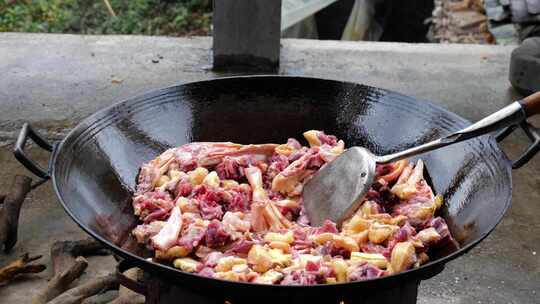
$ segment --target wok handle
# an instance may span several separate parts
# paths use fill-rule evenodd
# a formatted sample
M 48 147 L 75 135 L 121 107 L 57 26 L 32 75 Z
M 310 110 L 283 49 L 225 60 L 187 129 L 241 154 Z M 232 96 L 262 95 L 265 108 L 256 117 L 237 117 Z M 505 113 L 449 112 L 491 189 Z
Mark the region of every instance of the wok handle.
M 530 95 L 519 101 L 525 112 L 527 117 L 534 116 L 532 115 L 540 114 L 540 92 L 537 92 L 531 95 Z
M 147 294 L 147 289 L 145 285 L 135 280 L 129 278 L 122 273 L 129 269 L 136 267 L 126 260 L 122 258 L 118 263 L 116 267 L 116 276 L 119 283 L 123 286 L 139 294 L 146 296 Z
M 519 101 L 514 102 L 494 113 L 463 129 L 441 138 L 406 150 L 391 154 L 382 156 L 376 156 L 376 162 L 382 164 L 396 161 L 440 148 L 503 129 L 517 125 L 528 126 L 526 119 L 531 116 L 536 114 L 540 114 L 540 92 L 537 92 Z M 529 149 L 516 165 L 520 166 L 524 164 L 538 151 L 535 134 L 529 127 L 526 131 L 524 127 L 525 133 L 529 132 L 528 136 L 533 141 L 533 145 Z
M 540 149 L 540 130 L 529 123 L 525 121 L 518 125 L 522 129 L 527 137 L 531 142 L 530 146 L 527 149 L 518 159 L 512 162 L 512 169 L 517 169 L 521 167 L 527 163 L 533 156 L 537 154 Z M 503 140 L 516 129 L 519 127 L 516 125 L 512 125 L 503 130 L 496 135 L 495 138 L 497 142 L 501 142 Z
M 18 136 L 13 153 L 15 157 L 20 163 L 37 176 L 42 178 L 46 180 L 50 178 L 49 171 L 45 169 L 37 162 L 29 157 L 24 150 L 26 143 L 29 138 L 34 142 L 40 147 L 50 152 L 54 151 L 53 150 L 53 145 L 51 144 L 34 130 L 28 123 L 25 123 L 22 128 Z

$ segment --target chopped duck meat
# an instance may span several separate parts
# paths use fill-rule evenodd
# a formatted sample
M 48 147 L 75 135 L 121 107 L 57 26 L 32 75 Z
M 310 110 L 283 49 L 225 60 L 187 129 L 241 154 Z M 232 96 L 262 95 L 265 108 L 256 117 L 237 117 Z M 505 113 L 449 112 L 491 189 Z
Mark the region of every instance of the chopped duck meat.
M 179 181 L 176 185 L 174 189 L 174 193 L 176 197 L 187 197 L 191 194 L 193 190 L 193 186 L 191 182 L 189 181 Z
M 253 231 L 258 232 L 262 232 L 268 230 L 268 225 L 265 218 L 264 213 L 266 203 L 257 202 L 253 202 L 251 206 L 250 223 L 253 230 Z
M 319 154 L 320 150 L 318 147 L 312 148 L 306 153 L 296 160 L 291 163 L 272 180 L 272 190 L 280 192 L 284 194 L 289 194 L 294 193 L 294 191 L 302 180 L 316 172 L 312 169 L 318 170 L 324 163 Z
M 218 248 L 223 246 L 227 243 L 230 238 L 230 234 L 224 230 L 222 223 L 220 221 L 213 219 L 209 224 L 206 231 L 205 240 L 206 246 L 213 248 Z
M 262 174 L 259 168 L 255 167 L 247 167 L 244 171 L 252 190 L 252 204 L 250 222 L 251 220 L 251 227 L 257 232 L 265 231 L 269 227 L 265 217 L 265 212 L 266 206 L 269 200 L 266 192 L 263 187 Z
M 434 217 L 427 225 L 427 227 L 431 227 L 435 229 L 436 231 L 440 236 L 440 240 L 434 244 L 432 244 L 436 246 L 439 247 L 446 245 L 451 244 L 451 246 L 456 246 L 455 241 L 452 236 L 451 234 L 448 226 L 444 219 L 440 217 Z
M 334 242 L 329 242 L 325 243 L 321 249 L 321 254 L 325 255 L 329 255 L 332 257 L 340 257 L 348 259 L 351 257 L 351 251 L 346 248 L 336 246 Z
M 402 203 L 393 207 L 393 215 L 402 215 L 406 216 L 412 225 L 416 227 L 422 227 L 433 217 L 435 213 L 441 206 L 443 202 L 441 196 L 435 196 L 431 188 L 425 180 L 423 175 L 424 169 L 423 161 L 419 160 L 413 170 L 410 165 L 405 168 L 395 184 L 390 190 L 399 197 Z
M 314 230 L 314 234 L 329 233 L 337 234 L 338 232 L 338 228 L 337 230 L 336 224 L 331 221 L 327 220 L 325 220 L 322 226 L 317 228 Z
M 391 256 L 390 262 L 391 270 L 394 273 L 401 272 L 406 270 L 413 266 L 417 259 L 415 248 L 412 242 L 398 242 L 394 247 L 392 251 Z
M 437 243 L 441 238 L 441 236 L 437 231 L 435 228 L 432 227 L 421 230 L 417 235 L 417 237 L 424 245 L 428 246 L 428 245 Z
M 307 153 L 310 149 L 306 147 L 302 147 L 299 149 L 294 150 L 288 157 L 289 163 L 291 163 L 297 160 Z
M 406 217 L 413 226 L 418 227 L 422 227 L 433 218 L 435 212 L 439 209 L 442 204 L 442 197 L 437 196 L 430 200 L 424 201 L 406 202 L 398 205 L 394 207 L 393 215 L 402 215 Z
M 399 198 L 393 193 L 391 191 L 386 180 L 381 178 L 376 181 L 373 184 L 366 195 L 366 199 L 377 203 L 382 206 L 385 211 L 391 210 L 393 206 L 399 203 Z
M 150 190 L 154 188 L 160 177 L 160 169 L 158 165 L 153 161 L 142 166 L 139 173 L 137 189 L 137 193 L 143 193 Z
M 152 243 L 155 248 L 162 250 L 166 250 L 170 248 L 175 244 L 178 237 L 180 233 L 182 226 L 182 215 L 179 207 L 174 207 L 167 221 L 156 235 L 151 238 Z
M 203 269 L 203 264 L 191 258 L 179 258 L 174 260 L 173 265 L 173 266 L 182 270 L 186 272 L 191 272 L 191 273 L 195 272 L 199 272 Z
M 276 146 L 275 144 L 249 145 L 243 145 L 227 142 L 216 143 L 210 142 L 196 142 L 178 147 L 174 152 L 177 160 L 184 169 L 195 167 L 199 167 L 214 166 L 220 163 L 223 158 L 227 156 L 235 156 L 250 155 L 264 160 L 273 153 Z
M 289 161 L 287 157 L 287 156 L 280 154 L 276 153 L 270 158 L 269 162 L 269 166 L 268 169 L 266 173 L 266 180 L 271 181 L 281 172 L 289 165 Z
M 390 183 L 395 181 L 398 179 L 405 168 L 409 162 L 406 160 L 401 160 L 396 162 L 387 164 L 379 165 L 376 166 L 376 180 L 383 179 L 386 183 Z
M 262 231 L 267 228 L 273 231 L 276 231 L 283 228 L 288 228 L 292 225 L 290 221 L 282 215 L 273 202 L 269 199 L 265 189 L 264 189 L 263 185 L 262 172 L 258 167 L 251 166 L 245 169 L 245 174 L 252 189 L 252 200 L 254 205 L 251 209 L 255 208 L 255 212 L 252 211 L 251 222 L 254 227 L 255 231 Z
M 151 191 L 143 194 L 137 195 L 134 197 L 132 205 L 133 205 L 135 215 L 139 215 L 139 218 L 143 219 L 151 213 L 157 210 L 164 209 L 162 210 L 169 211 L 174 205 L 172 199 L 169 193 L 162 191 Z
M 139 243 L 146 243 L 162 229 L 165 223 L 165 222 L 156 220 L 148 224 L 142 224 L 137 226 L 132 232 L 136 239 Z
M 207 220 L 217 219 L 221 219 L 223 215 L 223 211 L 222 206 L 217 203 L 216 201 L 212 200 L 201 200 L 199 205 L 201 212 L 202 217 Z
M 142 222 L 131 231 L 137 241 L 154 251 L 154 260 L 172 265 L 181 271 L 214 278 L 263 284 L 308 285 L 368 280 L 418 267 L 429 260 L 430 248 L 455 245 L 447 224 L 437 213 L 443 203 L 442 197 L 434 194 L 424 177 L 424 164 L 421 160 L 413 164 L 405 160 L 383 165 L 377 165 L 375 181 L 358 209 L 339 229 L 334 222 L 327 220 L 319 227 L 311 227 L 304 208 L 302 194 L 304 184 L 321 168 L 338 157 L 345 149 L 345 142 L 316 129 L 303 133 L 310 147 L 303 146 L 292 137 L 284 144 L 243 145 L 229 142 L 197 142 L 167 150 L 156 158 L 142 165 L 132 203 L 134 213 Z
M 198 273 L 200 276 L 212 278 L 214 277 L 215 273 L 213 269 L 214 268 L 207 267 L 203 267 Z
M 287 274 L 283 279 L 280 285 L 307 285 L 322 284 L 330 282 L 335 280 L 335 274 L 332 268 L 325 265 L 321 265 L 320 262 L 307 261 L 304 269 L 300 270 L 294 270 Z
M 252 192 L 251 187 L 247 184 L 241 184 L 228 191 L 230 192 L 231 198 L 227 206 L 227 210 L 232 211 L 245 212 L 249 210 L 252 196 Z
M 192 249 L 197 247 L 202 241 L 206 234 L 207 228 L 197 223 L 191 223 L 187 228 L 182 234 L 181 238 L 176 242 L 181 246 L 185 248 Z
M 396 231 L 394 233 L 390 238 L 387 245 L 386 250 L 382 253 L 389 258 L 394 247 L 397 243 L 409 241 L 413 238 L 412 237 L 416 235 L 416 229 L 407 222 L 401 227 Z
M 271 231 L 277 231 L 288 228 L 292 227 L 292 223 L 285 217 L 282 214 L 279 210 L 275 205 L 274 202 L 269 200 L 265 205 L 264 209 L 262 210 L 263 216 Z
M 338 144 L 338 140 L 336 136 L 332 135 L 328 135 L 323 132 L 324 131 L 319 131 L 319 134 L 318 132 L 317 137 L 321 143 L 321 144 L 325 144 L 331 146 L 335 146 Z
M 234 254 L 244 256 L 248 256 L 247 255 L 250 250 L 252 246 L 256 244 L 254 241 L 244 239 L 240 239 L 231 245 L 231 247 L 224 253 L 229 254 Z
M 162 220 L 166 219 L 169 214 L 169 210 L 163 209 L 160 208 L 153 211 L 143 218 L 143 220 L 145 223 L 149 223 L 156 220 Z
M 302 148 L 301 144 L 297 140 L 293 138 L 289 138 L 287 141 L 286 145 L 287 145 L 293 149 L 298 150 Z
M 168 166 L 173 162 L 174 158 L 174 149 L 169 149 L 163 153 L 155 159 L 147 163 L 142 166 L 138 176 L 137 193 L 140 194 L 152 190 L 159 180 L 164 173 L 168 171 Z
M 417 164 L 415 165 L 413 169 L 410 165 L 404 168 L 402 173 L 398 179 L 396 183 L 391 189 L 392 192 L 397 195 L 400 199 L 405 200 L 418 200 L 422 201 L 431 200 L 435 197 L 434 196 L 430 186 L 428 185 L 423 176 L 424 172 L 424 164 L 422 160 L 418 160 Z
M 247 179 L 251 187 L 252 191 L 252 201 L 256 203 L 266 203 L 269 199 L 265 189 L 263 187 L 263 183 L 262 172 L 258 167 L 250 166 L 244 170 Z
M 249 232 L 251 228 L 251 224 L 249 219 L 244 219 L 248 217 L 244 213 L 240 212 L 226 212 L 222 219 L 222 223 L 226 231 L 230 234 L 232 239 L 237 239 L 242 237 L 244 232 Z
M 231 156 L 225 156 L 222 160 L 216 167 L 216 171 L 221 179 L 229 179 L 236 180 L 241 179 L 244 175 L 244 169 L 250 166 L 254 166 L 265 159 L 265 157 L 254 155 L 244 155 L 235 157 Z
M 285 216 L 288 220 L 293 221 L 299 217 L 301 211 L 302 205 L 302 200 L 301 198 L 297 200 L 289 199 L 285 199 L 273 201 L 275 206 L 279 209 L 280 213 Z
M 276 147 L 275 152 L 276 153 L 283 156 L 288 157 L 292 154 L 296 152 L 297 150 L 302 149 L 301 145 L 297 140 L 293 138 L 289 138 L 286 144 L 283 144 Z
M 354 264 L 349 271 L 347 279 L 349 281 L 356 281 L 367 280 L 376 278 L 380 277 L 384 275 L 384 271 L 375 266 L 374 266 L 369 263 L 361 263 L 357 264 Z
M 223 158 L 223 159 L 216 167 L 216 171 L 221 179 L 238 179 L 243 176 L 243 172 L 237 159 L 232 157 L 227 156 Z
M 315 274 L 311 274 L 306 272 L 307 271 L 299 270 L 295 270 L 290 273 L 286 275 L 285 276 L 281 282 L 281 285 L 312 285 L 317 284 L 317 278 Z
M 344 150 L 344 143 L 343 141 L 339 141 L 336 146 L 330 146 L 326 144 L 322 145 L 320 148 L 320 158 L 326 163 L 330 162 L 336 159 Z
M 214 268 L 218 263 L 224 255 L 224 254 L 218 251 L 214 251 L 209 254 L 202 260 L 205 267 L 209 267 Z
M 207 247 L 203 245 L 201 245 L 196 248 L 198 249 L 194 251 L 194 255 L 200 260 L 202 261 L 203 260 L 210 254 L 214 252 L 215 252 L 214 249 Z
M 336 136 L 330 135 L 325 134 L 323 131 L 314 130 L 310 130 L 303 133 L 303 135 L 308 142 L 310 146 L 310 147 L 321 146 L 325 144 L 330 146 L 334 146 L 338 144 L 338 141 Z

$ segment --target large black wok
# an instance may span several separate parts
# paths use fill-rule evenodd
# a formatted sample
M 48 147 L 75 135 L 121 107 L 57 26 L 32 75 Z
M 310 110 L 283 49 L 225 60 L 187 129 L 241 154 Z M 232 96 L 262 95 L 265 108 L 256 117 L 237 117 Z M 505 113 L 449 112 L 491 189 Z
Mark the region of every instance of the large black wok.
M 301 77 L 267 76 L 217 79 L 180 85 L 159 90 L 115 104 L 85 119 L 60 142 L 50 146 L 25 126 L 18 143 L 17 156 L 33 172 L 46 178 L 50 176 L 59 199 L 68 214 L 88 233 L 102 242 L 119 256 L 129 262 L 166 278 L 170 282 L 212 294 L 226 293 L 230 299 L 248 296 L 270 297 L 286 296 L 290 299 L 301 299 L 305 296 L 333 299 L 347 299 L 363 292 L 373 293 L 412 283 L 417 286 L 418 282 L 441 271 L 445 263 L 467 252 L 489 234 L 503 217 L 511 202 L 511 164 L 492 137 L 486 136 L 423 155 L 434 189 L 444 196 L 445 207 L 442 212 L 460 246 L 459 250 L 450 253 L 442 251 L 433 253 L 431 262 L 419 268 L 395 275 L 368 281 L 312 286 L 269 286 L 210 279 L 183 272 L 168 266 L 146 260 L 137 246 L 131 246 L 130 230 L 138 223 L 131 208 L 131 197 L 140 165 L 153 158 L 167 148 L 194 141 L 231 141 L 243 143 L 285 142 L 289 136 L 299 138 L 304 130 L 321 129 L 342 139 L 349 145 L 363 146 L 378 154 L 400 150 L 439 137 L 468 125 L 469 121 L 430 103 L 385 90 L 352 83 Z M 27 135 L 32 136 L 39 145 L 52 150 L 49 169 L 42 171 L 26 158 L 22 149 Z

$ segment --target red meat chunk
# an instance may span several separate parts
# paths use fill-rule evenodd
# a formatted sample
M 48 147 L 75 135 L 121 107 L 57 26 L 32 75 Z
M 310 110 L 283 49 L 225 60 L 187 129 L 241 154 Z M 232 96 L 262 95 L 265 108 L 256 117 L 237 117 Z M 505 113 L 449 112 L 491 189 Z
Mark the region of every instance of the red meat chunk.
M 441 217 L 434 217 L 426 226 L 426 228 L 431 227 L 433 227 L 441 237 L 441 238 L 437 243 L 433 244 L 436 247 L 440 247 L 448 245 L 454 246 L 458 246 L 457 245 L 451 234 L 447 224 L 443 218 Z
M 243 170 L 240 169 L 240 165 L 236 159 L 232 157 L 227 156 L 223 158 L 223 159 L 216 167 L 216 172 L 218 175 L 220 179 L 234 179 L 236 180 L 243 176 Z
M 415 234 L 416 236 L 416 231 L 414 227 L 413 227 L 407 222 L 397 231 L 394 234 L 390 239 L 390 240 L 386 249 L 382 254 L 389 258 L 393 249 L 396 244 L 400 242 L 404 242 L 410 240 Z
M 227 211 L 240 211 L 244 212 L 249 210 L 250 206 L 251 198 L 252 195 L 250 186 L 245 185 L 240 185 L 236 187 L 231 191 L 228 192 L 232 197 L 231 201 L 227 204 Z
M 178 245 L 191 249 L 192 249 L 198 246 L 206 235 L 206 229 L 203 227 L 199 226 L 195 224 L 191 224 L 183 233 L 181 238 L 178 241 Z
M 326 279 L 330 277 L 335 277 L 333 270 L 328 267 L 318 265 L 312 262 L 308 262 L 306 266 L 306 270 L 297 270 L 293 271 L 285 276 L 281 282 L 281 285 L 309 285 L 322 284 L 326 283 Z
M 205 267 L 199 271 L 198 274 L 202 276 L 211 278 L 213 277 L 215 272 L 214 271 L 212 268 L 208 267 Z
M 216 220 L 212 220 L 208 226 L 205 237 L 205 242 L 207 247 L 214 248 L 218 248 L 223 246 L 229 241 L 230 237 L 229 233 L 224 230 L 222 225 L 220 221 Z
M 175 196 L 178 197 L 187 197 L 192 193 L 193 189 L 192 183 L 188 181 L 186 182 L 179 182 L 176 186 L 174 192 Z
M 215 251 L 210 253 L 203 259 L 203 263 L 205 267 L 215 267 L 219 261 L 224 255 L 221 252 Z
M 203 219 L 210 220 L 217 219 L 221 219 L 224 213 L 223 208 L 218 202 L 220 202 L 221 198 L 220 194 L 216 191 L 210 189 L 204 185 L 198 185 L 193 191 L 195 199 L 199 200 L 199 205 L 200 213 Z
M 315 234 L 328 233 L 338 233 L 338 230 L 335 223 L 329 220 L 325 220 L 322 226 L 315 229 Z
M 222 218 L 224 213 L 223 210 L 222 206 L 217 203 L 214 201 L 201 200 L 199 205 L 200 213 L 203 219 L 209 220 L 220 219 Z
M 335 146 L 336 145 L 338 141 L 336 136 L 330 135 L 328 135 L 321 131 L 322 132 L 319 132 L 317 137 L 321 142 L 323 144 L 327 144 L 331 146 Z
M 341 247 L 338 247 L 334 246 L 333 242 L 327 242 L 323 247 L 321 251 L 322 255 L 329 255 L 333 257 L 340 256 L 344 258 L 349 259 L 351 255 L 351 251 Z
M 289 165 L 289 161 L 287 157 L 283 155 L 276 153 L 274 153 L 270 159 L 269 161 L 269 165 L 268 169 L 266 173 L 269 180 L 273 179 L 274 177 L 282 171 Z
M 287 145 L 294 148 L 294 149 L 298 149 L 297 150 L 302 148 L 301 144 L 295 139 L 293 138 L 289 138 L 287 141 Z
M 154 221 L 157 220 L 165 220 L 167 219 L 170 212 L 170 210 L 162 209 L 158 209 L 154 211 L 153 211 L 146 216 L 143 220 L 145 223 L 149 223 Z
M 348 280 L 351 281 L 356 281 L 372 279 L 380 277 L 384 275 L 384 271 L 368 263 L 363 263 L 365 264 L 361 264 L 353 266 L 352 266 L 348 274 Z
M 241 239 L 232 244 L 230 248 L 224 253 L 227 254 L 236 254 L 247 255 L 252 246 L 256 243 L 255 242 L 243 239 Z

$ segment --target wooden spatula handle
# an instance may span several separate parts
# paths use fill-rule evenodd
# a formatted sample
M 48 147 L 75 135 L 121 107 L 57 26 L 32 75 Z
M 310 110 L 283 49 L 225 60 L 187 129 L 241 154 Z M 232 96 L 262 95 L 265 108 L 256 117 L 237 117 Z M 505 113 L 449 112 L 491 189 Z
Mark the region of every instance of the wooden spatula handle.
M 528 96 L 521 100 L 520 103 L 522 106 L 528 118 L 529 117 L 538 114 L 540 114 L 540 91 Z

